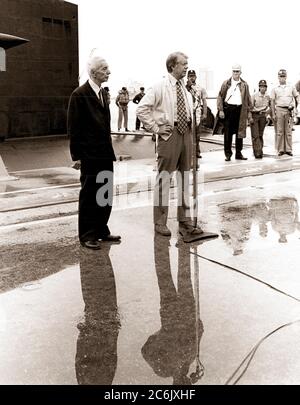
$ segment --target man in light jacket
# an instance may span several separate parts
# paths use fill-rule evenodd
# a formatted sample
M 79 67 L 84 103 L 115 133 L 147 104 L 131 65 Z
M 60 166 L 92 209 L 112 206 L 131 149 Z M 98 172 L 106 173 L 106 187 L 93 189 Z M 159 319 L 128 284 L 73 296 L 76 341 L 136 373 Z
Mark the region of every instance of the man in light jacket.
M 141 100 L 136 112 L 138 117 L 143 124 L 147 131 L 157 135 L 157 147 L 158 169 L 154 193 L 154 217 L 155 233 L 170 237 L 171 233 L 167 225 L 170 182 L 172 173 L 177 170 L 178 200 L 177 218 L 179 223 L 179 230 L 182 235 L 191 232 L 202 234 L 201 228 L 194 228 L 191 218 L 189 203 L 189 172 L 191 167 L 192 147 L 192 133 L 193 103 L 192 98 L 185 86 L 183 79 L 186 75 L 188 68 L 188 57 L 180 52 L 174 52 L 167 57 L 166 65 L 169 74 L 166 78 L 149 89 L 146 94 Z

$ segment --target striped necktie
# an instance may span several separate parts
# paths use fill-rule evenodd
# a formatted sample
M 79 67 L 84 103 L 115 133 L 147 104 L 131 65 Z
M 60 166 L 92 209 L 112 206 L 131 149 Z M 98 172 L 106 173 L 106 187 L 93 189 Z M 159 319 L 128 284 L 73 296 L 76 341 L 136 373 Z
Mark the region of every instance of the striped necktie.
M 187 113 L 185 101 L 183 92 L 182 87 L 179 81 L 176 82 L 177 96 L 177 126 L 178 130 L 181 134 L 185 134 L 188 125 L 187 122 Z
M 102 87 L 101 87 L 98 94 L 99 96 L 99 101 L 102 107 L 104 107 L 104 100 L 103 91 Z

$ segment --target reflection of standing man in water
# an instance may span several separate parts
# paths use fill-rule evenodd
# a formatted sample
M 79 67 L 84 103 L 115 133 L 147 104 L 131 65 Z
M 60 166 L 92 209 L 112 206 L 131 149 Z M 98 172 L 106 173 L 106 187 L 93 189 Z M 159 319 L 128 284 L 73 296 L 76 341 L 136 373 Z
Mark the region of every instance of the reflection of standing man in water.
M 169 253 L 169 240 L 162 236 L 157 235 L 154 240 L 155 265 L 160 293 L 160 303 L 161 329 L 149 337 L 142 349 L 143 356 L 153 369 L 156 374 L 164 378 L 173 377 L 173 385 L 186 385 L 194 383 L 202 376 L 195 373 L 188 375 L 190 367 L 197 356 L 197 350 L 203 331 L 203 325 L 198 316 L 196 320 L 196 307 L 191 278 L 190 251 L 189 245 L 179 242 L 178 245 L 178 283 L 176 291 L 171 272 Z M 198 343 L 197 339 L 196 326 L 198 329 Z
M 254 223 L 257 222 L 259 227 L 259 235 L 264 238 L 267 237 L 268 233 L 268 225 L 267 225 L 270 219 L 270 212 L 266 201 L 261 201 L 251 206 L 251 214 Z
M 233 249 L 233 255 L 239 255 L 243 253 L 244 245 L 249 239 L 252 221 L 251 214 L 249 207 L 240 205 L 242 206 L 220 206 L 221 224 L 221 235 L 226 244 Z
M 91 385 L 111 385 L 116 371 L 117 363 L 117 342 L 120 325 L 118 314 L 115 280 L 112 265 L 109 257 L 110 243 L 103 243 L 101 250 L 93 251 L 80 249 L 80 269 L 82 293 L 85 306 L 85 317 L 84 322 L 78 324 L 79 334 L 77 342 L 77 350 L 75 362 L 76 374 L 78 384 Z
M 287 243 L 287 235 L 294 233 L 298 229 L 299 225 L 298 213 L 299 209 L 297 199 L 293 197 L 286 197 L 282 198 L 278 198 L 270 199 L 269 204 L 271 223 L 272 229 L 277 232 L 278 232 L 280 236 L 278 242 L 281 243 Z

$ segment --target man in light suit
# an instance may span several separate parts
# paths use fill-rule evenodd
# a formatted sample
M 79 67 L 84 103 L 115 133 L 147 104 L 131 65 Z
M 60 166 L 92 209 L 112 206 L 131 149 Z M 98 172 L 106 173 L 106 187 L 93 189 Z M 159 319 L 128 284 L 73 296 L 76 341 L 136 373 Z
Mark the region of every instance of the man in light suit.
M 112 207 L 113 183 L 113 163 L 116 159 L 112 145 L 111 135 L 109 103 L 107 97 L 107 92 L 102 89 L 101 84 L 109 79 L 110 71 L 107 63 L 101 56 L 93 56 L 87 64 L 89 79 L 86 83 L 74 90 L 70 98 L 68 110 L 68 121 L 67 126 L 70 139 L 70 150 L 72 159 L 81 170 L 81 188 L 79 198 L 79 238 L 82 246 L 92 249 L 100 249 L 100 239 L 104 241 L 118 241 L 120 236 L 111 234 L 107 225 Z
M 171 232 L 167 226 L 170 181 L 172 172 L 177 171 L 178 197 L 178 206 L 177 215 L 180 233 L 192 232 L 201 234 L 203 231 L 199 228 L 194 229 L 191 219 L 189 204 L 189 172 L 191 167 L 192 149 L 192 133 L 193 103 L 191 95 L 187 90 L 183 79 L 186 75 L 188 67 L 188 57 L 180 52 L 174 52 L 167 57 L 166 66 L 169 74 L 164 80 L 150 88 L 141 100 L 136 112 L 138 117 L 148 131 L 157 135 L 157 147 L 158 171 L 154 193 L 154 218 L 155 232 L 165 236 L 170 236 Z

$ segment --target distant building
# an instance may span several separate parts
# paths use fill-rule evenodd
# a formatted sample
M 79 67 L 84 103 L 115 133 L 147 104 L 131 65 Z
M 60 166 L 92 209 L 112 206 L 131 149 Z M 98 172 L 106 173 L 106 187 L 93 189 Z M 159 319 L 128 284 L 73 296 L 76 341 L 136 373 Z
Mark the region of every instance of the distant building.
M 66 114 L 68 99 L 71 93 L 78 85 L 78 6 L 62 0 L 1 0 L 1 11 L 0 32 L 25 38 L 30 41 L 24 45 L 8 50 L 6 57 L 6 72 L 0 72 L 0 137 L 22 137 L 66 133 Z

